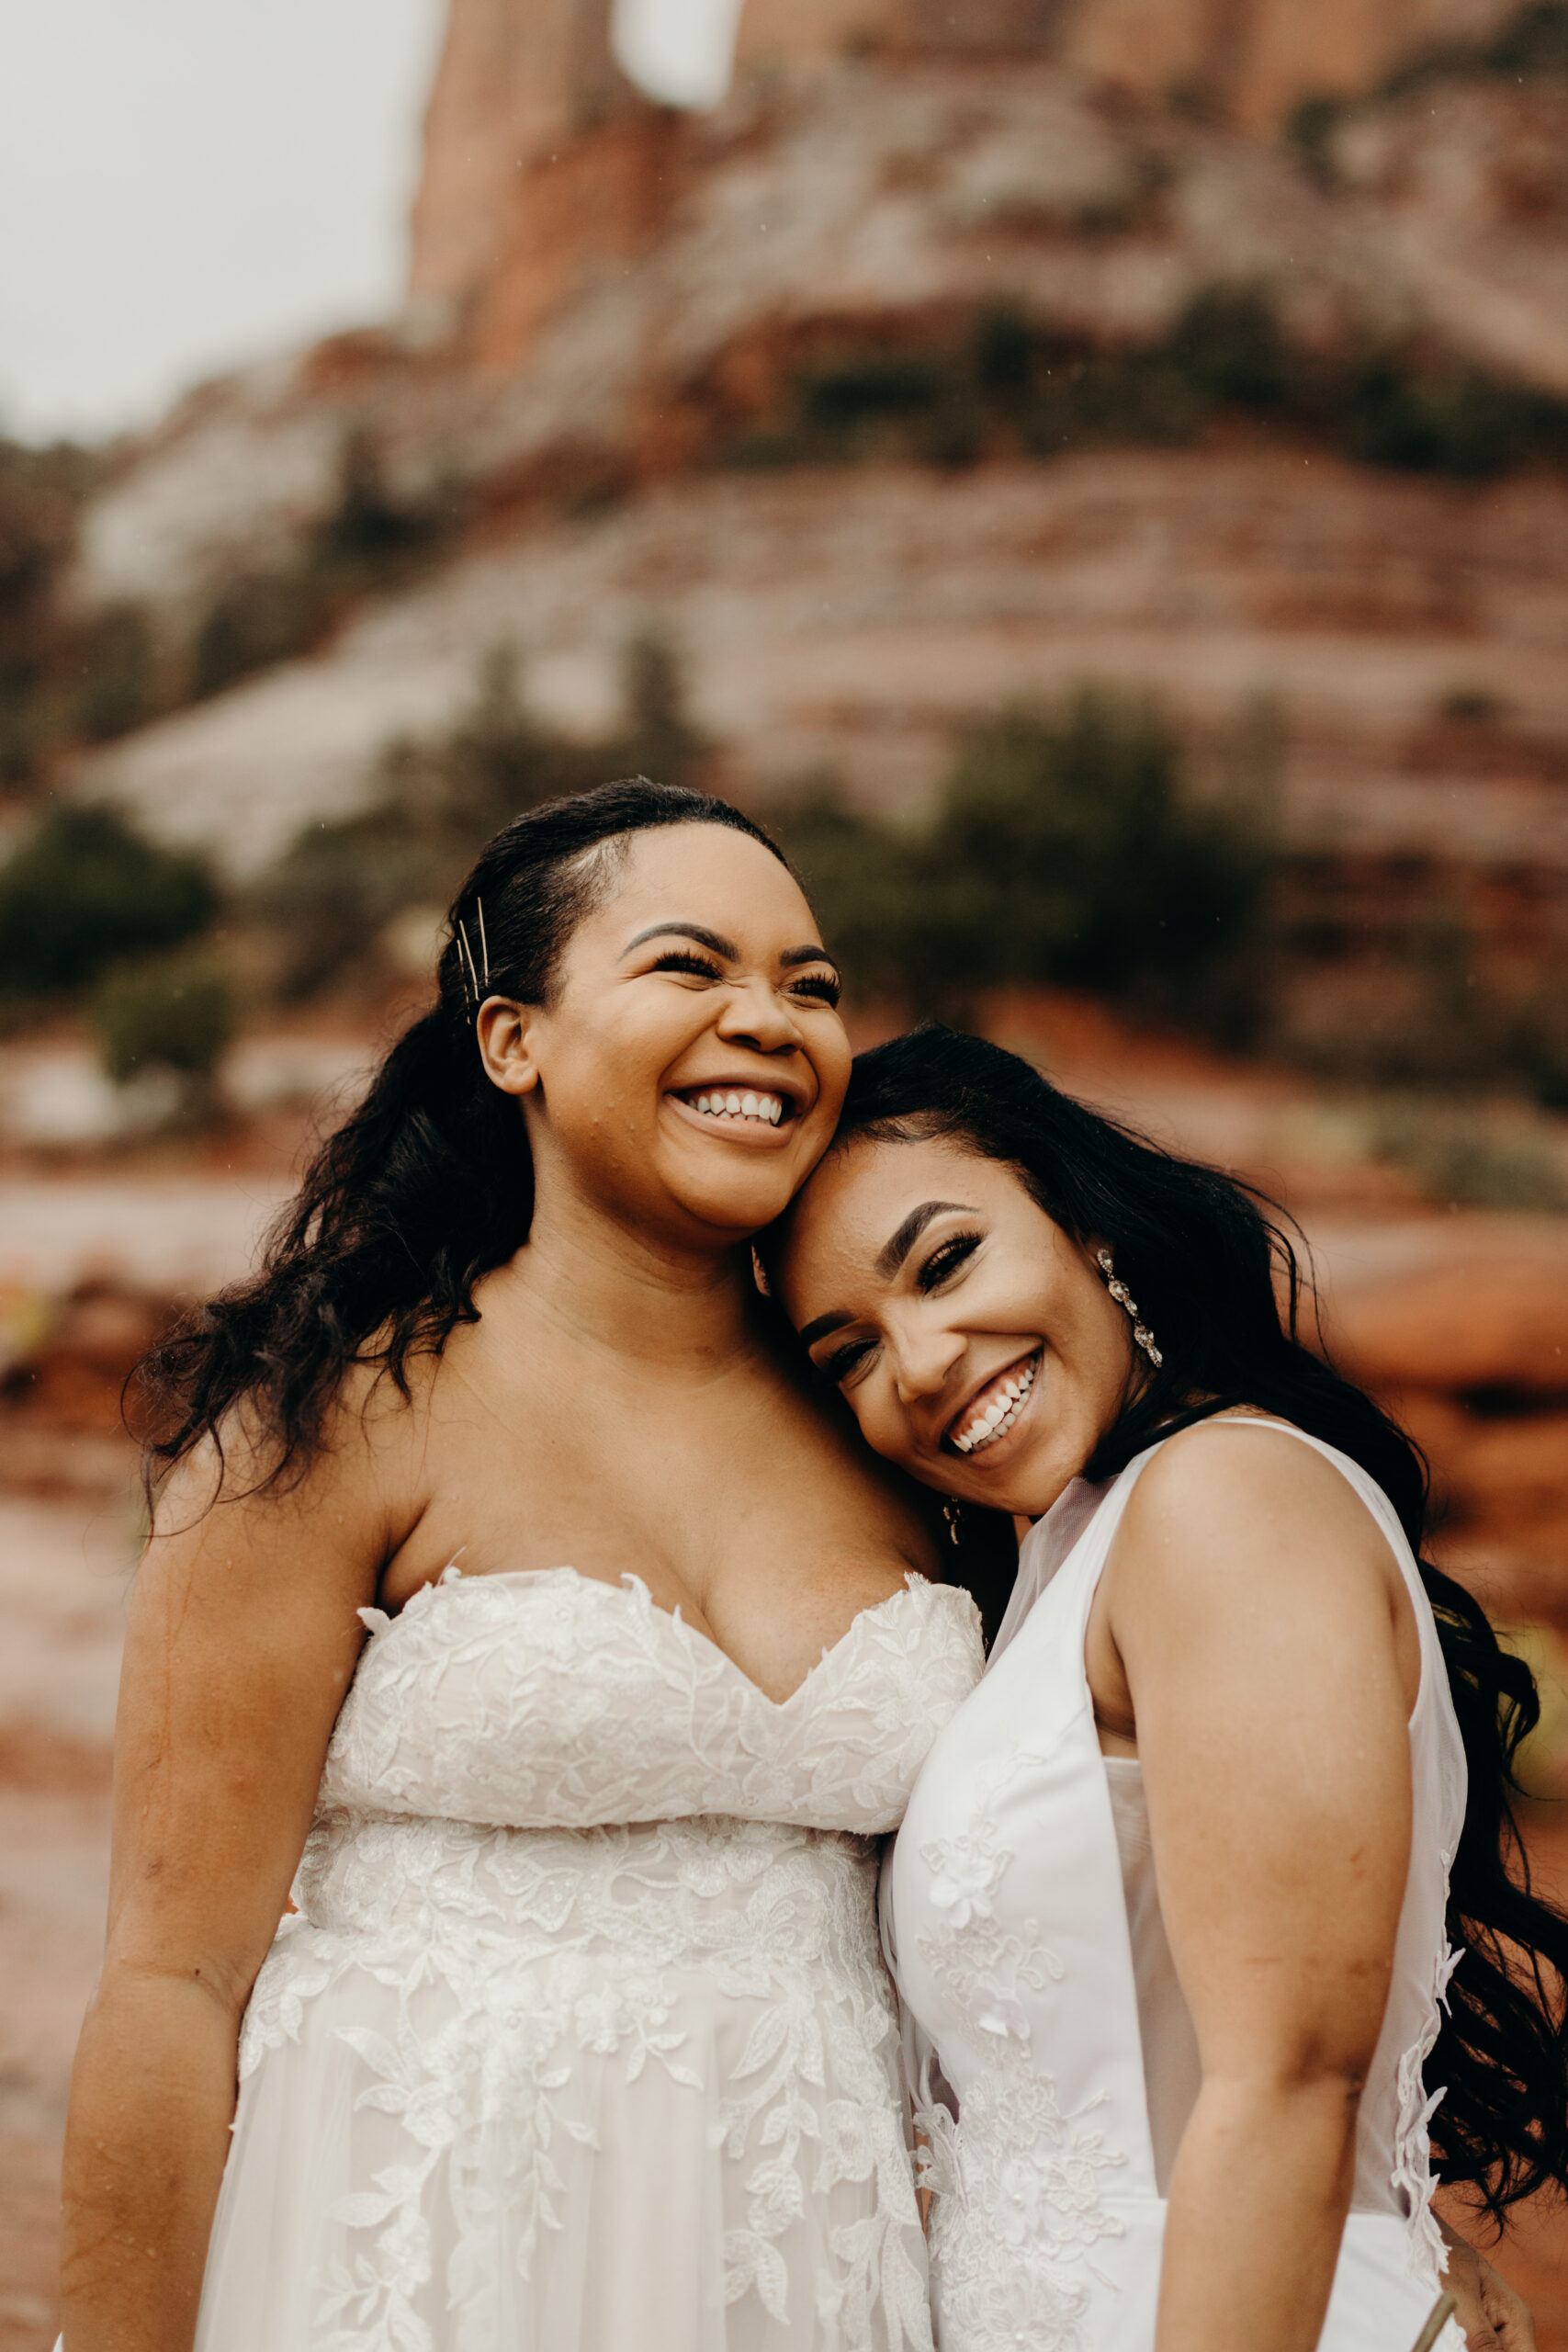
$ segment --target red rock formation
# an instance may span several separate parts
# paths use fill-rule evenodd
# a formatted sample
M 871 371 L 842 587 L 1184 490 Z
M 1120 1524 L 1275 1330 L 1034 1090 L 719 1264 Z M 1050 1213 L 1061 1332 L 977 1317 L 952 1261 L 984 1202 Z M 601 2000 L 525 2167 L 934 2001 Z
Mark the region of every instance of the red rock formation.
M 769 61 L 818 57 L 855 49 L 928 53 L 1021 52 L 1055 57 L 1141 95 L 1162 98 L 1176 91 L 1200 92 L 1247 128 L 1272 127 L 1304 96 L 1367 91 L 1398 62 L 1431 44 L 1485 37 L 1508 12 L 1512 0 L 1320 0 L 1309 9 L 1299 0 L 969 0 L 962 8 L 950 0 L 750 0 L 738 41 L 738 66 L 748 73 Z
M 633 95 L 613 61 L 609 41 L 610 0 L 452 0 L 446 40 L 425 120 L 423 169 L 412 219 L 411 293 L 460 305 L 493 278 L 513 250 L 519 182 L 588 128 L 625 107 Z
M 1063 0 L 965 0 L 961 7 L 953 0 L 750 0 L 741 18 L 736 64 L 742 73 L 765 61 L 818 57 L 873 49 L 881 53 L 1006 54 L 1010 53 L 1051 54 L 1059 47 L 1065 14 Z

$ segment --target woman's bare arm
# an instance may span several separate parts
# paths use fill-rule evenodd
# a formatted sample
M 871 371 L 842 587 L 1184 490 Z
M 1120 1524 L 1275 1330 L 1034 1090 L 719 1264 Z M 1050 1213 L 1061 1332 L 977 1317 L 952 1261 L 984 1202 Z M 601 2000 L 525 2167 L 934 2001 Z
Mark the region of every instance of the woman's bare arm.
M 1157 2329 L 1158 2352 L 1313 2352 L 1323 2324 L 1352 2189 L 1358 2101 L 1383 2019 L 1408 1860 L 1412 1805 L 1406 1723 L 1414 1692 L 1408 1610 L 1388 1545 L 1341 1476 L 1292 1438 L 1267 1431 L 1210 1429 L 1172 1443 L 1135 1488 L 1109 1568 L 1108 1622 L 1131 1691 L 1165 1921 L 1201 2052 L 1202 2086 L 1171 2177 Z
M 82 2033 L 73 2080 L 65 2160 L 62 2285 L 64 2336 L 71 2352 L 189 2352 L 234 2103 L 238 2025 L 256 1973 L 276 1931 L 309 1825 L 328 1738 L 364 1636 L 355 1608 L 371 1600 L 387 1538 L 358 1448 L 323 1458 L 290 1495 L 220 1501 L 209 1511 L 198 1472 L 185 1473 L 165 1498 L 132 1595 L 117 1724 L 113 1864 L 105 1966 Z

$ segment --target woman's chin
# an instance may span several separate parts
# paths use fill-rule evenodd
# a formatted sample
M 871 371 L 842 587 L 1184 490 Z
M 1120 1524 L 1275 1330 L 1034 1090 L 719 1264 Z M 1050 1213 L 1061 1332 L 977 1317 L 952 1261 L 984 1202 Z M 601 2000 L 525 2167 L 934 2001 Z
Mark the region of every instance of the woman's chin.
M 745 1175 L 729 1174 L 723 1182 L 671 1183 L 671 1193 L 682 1211 L 715 1234 L 716 1246 L 722 1247 L 748 1239 L 775 1221 L 788 1205 L 794 1191 L 789 1171 L 775 1162 Z

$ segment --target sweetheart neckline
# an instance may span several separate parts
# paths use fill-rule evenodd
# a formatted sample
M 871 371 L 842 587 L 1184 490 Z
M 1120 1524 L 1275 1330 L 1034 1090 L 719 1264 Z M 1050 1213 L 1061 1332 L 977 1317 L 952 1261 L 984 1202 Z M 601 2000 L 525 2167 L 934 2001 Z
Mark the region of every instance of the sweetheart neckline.
M 903 1586 L 856 1613 L 836 1642 L 826 1645 L 794 1690 L 782 1700 L 774 1700 L 716 1641 L 682 1617 L 679 1604 L 671 1611 L 655 1601 L 647 1581 L 632 1570 L 622 1571 L 616 1581 L 587 1575 L 569 1564 L 467 1574 L 457 1566 L 456 1556 L 437 1578 L 420 1586 L 394 1617 L 378 1609 L 362 1609 L 358 1613 L 375 1638 L 400 1625 L 416 1605 L 428 1606 L 428 1595 L 526 1578 L 568 1577 L 579 1585 L 620 1598 L 640 1595 L 649 1612 L 678 1627 L 687 1638 L 701 1645 L 737 1677 L 761 1704 L 781 1714 L 790 1708 L 823 1668 L 843 1649 L 863 1622 L 911 1596 L 918 1589 L 960 1593 L 974 1601 L 964 1587 L 942 1584 L 914 1569 L 906 1570 Z

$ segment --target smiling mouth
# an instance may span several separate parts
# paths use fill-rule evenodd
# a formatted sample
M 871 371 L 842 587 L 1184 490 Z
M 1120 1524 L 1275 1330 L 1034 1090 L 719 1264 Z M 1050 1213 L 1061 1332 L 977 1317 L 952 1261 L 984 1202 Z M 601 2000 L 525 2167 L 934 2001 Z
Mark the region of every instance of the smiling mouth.
M 777 1092 L 753 1087 L 708 1087 L 675 1090 L 675 1100 L 718 1127 L 759 1126 L 774 1128 L 795 1115 L 795 1106 L 788 1098 Z
M 953 1419 L 943 1439 L 963 1455 L 973 1455 L 991 1445 L 1015 1425 L 1026 1407 L 1041 1368 L 1043 1351 L 1037 1348 L 1028 1358 L 1021 1360 L 994 1377 Z

